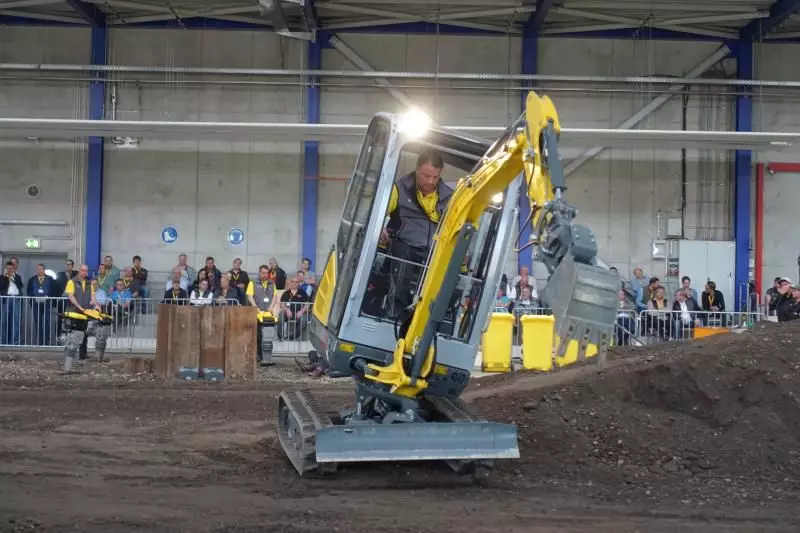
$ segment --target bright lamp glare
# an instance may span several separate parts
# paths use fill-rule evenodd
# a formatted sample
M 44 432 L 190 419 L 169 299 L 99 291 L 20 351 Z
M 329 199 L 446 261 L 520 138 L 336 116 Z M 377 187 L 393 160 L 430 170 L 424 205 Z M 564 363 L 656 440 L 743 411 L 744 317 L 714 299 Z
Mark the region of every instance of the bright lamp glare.
M 399 130 L 412 138 L 418 138 L 423 136 L 429 129 L 431 121 L 427 114 L 419 110 L 415 109 L 407 112 L 400 117 L 399 124 Z
M 501 192 L 494 195 L 493 194 L 492 200 L 491 198 L 492 203 L 497 204 L 497 205 L 502 204 L 503 200 L 504 197 L 502 192 Z

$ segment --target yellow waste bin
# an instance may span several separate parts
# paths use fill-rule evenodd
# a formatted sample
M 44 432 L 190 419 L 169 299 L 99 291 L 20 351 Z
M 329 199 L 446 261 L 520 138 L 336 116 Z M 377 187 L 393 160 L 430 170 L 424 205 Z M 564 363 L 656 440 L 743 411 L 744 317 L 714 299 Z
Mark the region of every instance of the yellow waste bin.
M 524 315 L 520 319 L 522 334 L 522 351 L 523 369 L 530 370 L 549 371 L 553 368 L 554 316 Z
M 482 352 L 482 362 L 481 367 L 484 372 L 509 372 L 511 368 L 514 317 L 511 313 L 492 313 L 489 319 L 488 327 L 482 336 L 481 348 Z

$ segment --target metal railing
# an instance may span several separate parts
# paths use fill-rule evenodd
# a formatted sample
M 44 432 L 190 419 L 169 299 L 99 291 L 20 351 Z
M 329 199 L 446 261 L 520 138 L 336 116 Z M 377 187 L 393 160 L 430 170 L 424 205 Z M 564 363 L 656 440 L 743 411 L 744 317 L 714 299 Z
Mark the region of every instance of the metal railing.
M 63 345 L 64 338 L 63 321 L 60 315 L 68 309 L 69 300 L 65 297 L 0 296 L 0 348 L 9 349 L 34 349 L 38 350 L 55 349 Z M 122 351 L 142 353 L 155 352 L 157 332 L 157 310 L 160 302 L 178 305 L 193 305 L 189 299 L 176 299 L 168 301 L 158 298 L 116 298 L 106 297 L 99 300 L 100 310 L 111 317 L 112 329 L 107 346 L 108 351 Z M 217 298 L 206 305 L 241 305 L 238 300 Z M 93 339 L 89 338 L 89 347 L 93 348 Z
M 685 312 L 669 310 L 647 310 L 640 313 L 635 325 L 638 332 L 637 336 L 647 344 L 687 340 L 718 332 L 749 328 L 756 322 L 764 319 L 764 314 L 757 311 L 734 312 L 730 311 L 689 311 Z
M 646 310 L 639 313 L 621 309 L 616 316 L 614 345 L 640 345 L 692 339 L 712 333 L 747 328 L 756 322 L 765 319 L 765 314 L 757 310 L 739 312 L 699 311 Z M 63 343 L 62 321 L 59 315 L 67 309 L 68 299 L 63 297 L 0 296 L 0 349 L 58 349 Z M 107 348 L 110 352 L 150 353 L 156 350 L 158 304 L 163 303 L 178 305 L 195 305 L 188 299 L 173 300 L 133 298 L 115 302 L 109 299 L 101 303 L 101 310 L 112 317 L 112 329 Z M 312 349 L 309 337 L 309 324 L 313 307 L 311 303 L 286 303 L 274 305 L 273 311 L 277 316 L 277 337 L 273 345 L 273 352 L 275 356 L 305 354 Z M 512 357 L 521 358 L 522 337 L 521 317 L 527 315 L 549 315 L 551 310 L 542 307 L 516 305 L 511 311 L 515 318 L 512 343 L 513 349 Z M 241 305 L 236 299 L 217 299 L 207 305 Z M 93 339 L 89 338 L 89 348 L 93 350 Z

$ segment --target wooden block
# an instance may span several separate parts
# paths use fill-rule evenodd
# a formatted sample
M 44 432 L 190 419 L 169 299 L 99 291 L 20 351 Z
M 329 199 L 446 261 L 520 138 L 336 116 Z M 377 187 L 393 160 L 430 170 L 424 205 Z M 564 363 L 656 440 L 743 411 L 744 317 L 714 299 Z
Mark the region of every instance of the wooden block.
M 257 322 L 256 311 L 253 307 L 245 306 L 229 306 L 226 311 L 225 362 L 224 370 L 226 379 L 239 377 L 240 378 L 255 379 L 256 362 Z
M 125 374 L 149 374 L 153 373 L 154 365 L 154 359 L 147 357 L 129 357 L 125 359 Z
M 170 328 L 172 317 L 171 311 L 175 306 L 167 304 L 160 304 L 158 310 L 156 336 L 156 347 L 155 370 L 159 377 L 166 378 L 170 341 Z
M 204 307 L 200 309 L 200 345 L 199 362 L 200 368 L 214 368 L 225 369 L 225 348 L 226 330 L 227 326 L 226 321 L 226 307 Z
M 157 331 L 156 373 L 162 378 L 166 379 L 174 377 L 177 373 L 178 369 L 184 366 L 194 368 L 199 368 L 200 322 L 200 309 L 195 307 L 163 304 L 159 308 L 159 313 Z

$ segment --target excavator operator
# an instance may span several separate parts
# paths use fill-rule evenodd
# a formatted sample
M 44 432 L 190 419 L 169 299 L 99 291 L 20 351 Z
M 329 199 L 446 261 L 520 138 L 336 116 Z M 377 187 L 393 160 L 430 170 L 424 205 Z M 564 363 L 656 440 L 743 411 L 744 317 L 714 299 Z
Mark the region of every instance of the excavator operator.
M 387 214 L 389 222 L 381 235 L 381 245 L 390 247 L 390 253 L 395 257 L 423 264 L 427 258 L 432 239 L 441 216 L 453 192 L 452 188 L 442 181 L 441 176 L 445 162 L 440 154 L 432 150 L 427 150 L 418 155 L 415 171 L 403 177 L 394 184 L 390 198 Z
M 425 150 L 418 155 L 414 171 L 399 179 L 393 186 L 387 211 L 388 223 L 380 236 L 379 246 L 381 251 L 393 257 L 393 261 L 383 263 L 373 277 L 365 302 L 365 311 L 375 316 L 386 316 L 383 299 L 389 290 L 389 276 L 393 276 L 395 291 L 390 297 L 393 301 L 387 303 L 393 307 L 395 318 L 400 310 L 410 307 L 422 272 L 421 264 L 425 264 L 438 223 L 454 190 L 440 178 L 445 165 L 441 154 L 433 150 Z

